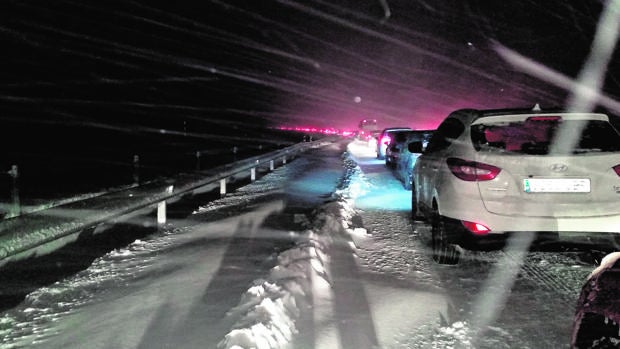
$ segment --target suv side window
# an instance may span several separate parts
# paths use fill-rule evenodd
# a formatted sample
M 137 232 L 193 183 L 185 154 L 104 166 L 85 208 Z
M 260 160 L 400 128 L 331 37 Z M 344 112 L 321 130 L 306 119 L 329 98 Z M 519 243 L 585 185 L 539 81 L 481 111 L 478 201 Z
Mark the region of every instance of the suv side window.
M 433 134 L 429 142 L 425 152 L 430 153 L 438 151 L 445 149 L 451 145 L 453 141 L 461 135 L 465 129 L 465 127 L 463 123 L 457 119 L 453 118 L 448 118 L 442 122 L 437 129 Z

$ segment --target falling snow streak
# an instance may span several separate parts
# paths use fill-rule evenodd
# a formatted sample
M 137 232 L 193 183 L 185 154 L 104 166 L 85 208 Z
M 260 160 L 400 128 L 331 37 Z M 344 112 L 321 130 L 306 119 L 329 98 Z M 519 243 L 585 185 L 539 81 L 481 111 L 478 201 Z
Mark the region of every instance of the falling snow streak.
M 306 86 L 301 85 L 296 88 L 291 89 L 291 85 L 295 84 L 295 80 L 278 80 L 271 82 L 259 73 L 256 74 L 245 71 L 241 71 L 238 73 L 227 72 L 225 67 L 217 68 L 196 63 L 191 62 L 192 58 L 190 57 L 171 56 L 166 54 L 159 54 L 150 50 L 139 49 L 117 43 L 99 39 L 94 37 L 58 30 L 54 28 L 45 26 L 37 26 L 42 29 L 73 38 L 92 42 L 97 45 L 102 45 L 111 47 L 109 51 L 116 54 L 120 53 L 133 57 L 152 60 L 152 62 L 158 62 L 162 63 L 175 62 L 180 65 L 213 74 L 217 74 L 238 79 L 247 82 L 253 83 L 257 85 L 263 85 L 289 92 L 298 90 L 300 95 L 313 98 L 328 104 L 340 104 L 344 106 L 348 104 L 348 99 L 337 101 L 332 100 L 328 95 L 321 95 L 320 90 L 313 95 L 309 95 Z M 354 74 L 350 71 L 339 72 L 334 70 L 335 75 L 344 81 L 348 79 L 355 80 Z M 257 48 L 256 45 L 249 45 L 246 40 L 242 41 L 238 38 L 236 40 L 229 41 L 251 48 Z M 370 78 L 367 76 L 363 76 L 354 82 L 363 83 Z M 263 48 L 263 50 L 270 53 L 274 53 L 276 51 Z M 311 65 L 317 66 L 318 64 L 310 62 Z M 287 55 L 288 59 L 293 56 Z M 381 107 L 377 105 L 377 110 Z M 105 79 L 113 81 L 113 79 Z
M 561 73 L 532 60 L 506 47 L 497 44 L 496 49 L 501 56 L 508 62 L 512 64 L 516 67 L 538 78 L 568 91 L 583 90 L 583 87 L 578 86 L 579 82 Z M 620 112 L 620 103 L 610 96 L 606 95 L 599 91 L 590 90 L 588 93 L 597 95 L 598 103 L 608 108 L 617 112 Z
M 32 40 L 39 41 L 52 34 L 65 47 L 55 48 L 65 53 L 99 61 L 107 65 L 120 65 L 134 70 L 134 74 L 161 75 L 153 78 L 124 78 L 99 74 L 99 79 L 92 79 L 94 85 L 108 81 L 123 81 L 159 85 L 167 82 L 188 82 L 198 88 L 218 84 L 219 78 L 201 74 L 205 70 L 224 74 L 223 78 L 233 78 L 246 85 L 239 97 L 252 100 L 255 105 L 269 106 L 259 96 L 265 92 L 271 100 L 279 100 L 273 109 L 276 114 L 288 111 L 295 102 L 301 105 L 303 114 L 313 107 L 317 109 L 351 110 L 358 114 L 370 113 L 388 117 L 411 115 L 411 106 L 441 108 L 445 101 L 455 104 L 464 99 L 454 95 L 471 93 L 469 86 L 450 85 L 451 93 L 440 92 L 446 83 L 428 85 L 434 76 L 437 81 L 447 81 L 450 73 L 436 67 L 416 66 L 417 55 L 502 86 L 506 81 L 496 77 L 493 71 L 483 71 L 466 61 L 462 62 L 444 52 L 457 51 L 467 46 L 431 34 L 431 30 L 413 30 L 394 20 L 394 16 L 403 12 L 397 4 L 383 2 L 373 4 L 381 7 L 385 16 L 382 29 L 376 26 L 377 17 L 339 5 L 318 1 L 316 5 L 299 7 L 296 2 L 280 1 L 281 9 L 298 7 L 304 16 L 310 14 L 317 23 L 327 23 L 325 35 L 336 26 L 362 34 L 379 47 L 384 44 L 396 55 L 394 49 L 403 50 L 414 59 L 409 63 L 402 60 L 377 60 L 373 52 L 356 51 L 353 47 L 338 44 L 336 37 L 324 36 L 315 30 L 308 31 L 278 16 L 238 4 L 232 5 L 219 1 L 210 2 L 221 11 L 237 14 L 229 17 L 230 23 L 220 28 L 217 22 L 201 22 L 199 14 L 191 16 L 152 5 L 130 2 L 112 9 L 101 4 L 69 2 L 56 6 L 34 3 L 17 5 L 48 16 L 66 17 L 64 6 L 72 11 L 85 13 L 74 20 L 81 25 L 89 24 L 111 28 L 111 33 L 81 32 L 78 26 L 69 27 L 38 23 L 34 20 L 14 20 L 10 23 L 24 29 Z M 525 86 L 518 84 L 510 84 L 525 94 L 543 96 L 548 92 L 535 86 Z M 363 98 L 363 103 L 351 104 L 351 96 L 361 94 L 354 90 L 372 91 L 378 96 Z M 186 81 L 175 70 L 188 68 L 195 71 L 191 79 Z M 388 102 L 393 95 L 408 101 L 406 105 Z M 374 69 L 362 69 L 346 64 L 346 59 Z M 72 83 L 69 79 L 57 82 L 67 89 Z M 112 39 L 115 33 L 126 34 L 127 38 Z M 523 97 L 503 97 L 516 103 Z M 336 15 L 326 13 L 317 6 L 335 11 Z M 294 94 L 289 104 L 283 96 L 290 93 Z M 261 89 L 283 92 L 281 97 Z M 256 35 L 249 36 L 243 31 L 253 30 Z M 89 79 L 77 79 L 82 84 L 87 85 Z M 17 35 L 21 34 L 19 30 L 10 29 Z M 44 84 L 48 82 L 39 80 L 34 83 Z M 131 37 L 145 39 L 136 42 Z M 426 98 L 437 95 L 445 98 Z M 477 106 L 480 101 L 469 101 Z M 268 35 L 274 40 L 264 40 Z M 547 94 L 549 101 L 555 98 Z M 300 87 L 291 89 L 296 83 Z
M 283 0 L 277 0 L 281 3 L 309 14 L 315 16 L 337 23 L 341 25 L 355 30 L 375 38 L 380 39 L 403 48 L 410 50 L 416 53 L 424 55 L 443 63 L 463 70 L 464 71 L 471 73 L 480 78 L 498 83 L 504 83 L 504 81 L 490 72 L 481 70 L 440 54 L 411 44 L 407 42 L 357 24 L 331 15 L 293 1 Z

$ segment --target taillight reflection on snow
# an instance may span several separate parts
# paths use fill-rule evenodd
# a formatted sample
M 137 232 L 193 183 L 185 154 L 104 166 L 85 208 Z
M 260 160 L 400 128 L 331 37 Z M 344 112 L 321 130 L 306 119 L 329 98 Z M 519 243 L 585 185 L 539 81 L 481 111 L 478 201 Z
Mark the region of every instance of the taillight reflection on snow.
M 500 168 L 490 165 L 478 162 L 465 160 L 458 158 L 447 158 L 447 164 L 451 172 L 457 177 L 465 181 L 485 181 L 494 179 L 499 174 L 501 170 Z
M 473 222 L 467 221 L 461 221 L 465 228 L 471 232 L 476 235 L 484 235 L 488 234 L 489 231 L 490 233 L 490 228 L 480 223 Z

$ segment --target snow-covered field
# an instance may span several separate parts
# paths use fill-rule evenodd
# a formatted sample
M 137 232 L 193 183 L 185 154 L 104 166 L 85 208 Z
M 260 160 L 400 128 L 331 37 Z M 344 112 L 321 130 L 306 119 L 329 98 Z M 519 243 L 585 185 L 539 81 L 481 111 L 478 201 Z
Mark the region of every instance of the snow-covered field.
M 578 252 L 530 252 L 522 256 L 517 252 L 467 252 L 459 266 L 434 265 L 428 249 L 428 225 L 410 222 L 410 195 L 363 142 L 347 144 L 335 144 L 309 152 L 255 182 L 219 200 L 203 205 L 185 220 L 172 221 L 158 234 L 97 259 L 86 271 L 30 294 L 25 302 L 0 317 L 0 348 L 343 348 L 567 348 L 577 299 L 583 282 L 596 265 L 581 260 Z

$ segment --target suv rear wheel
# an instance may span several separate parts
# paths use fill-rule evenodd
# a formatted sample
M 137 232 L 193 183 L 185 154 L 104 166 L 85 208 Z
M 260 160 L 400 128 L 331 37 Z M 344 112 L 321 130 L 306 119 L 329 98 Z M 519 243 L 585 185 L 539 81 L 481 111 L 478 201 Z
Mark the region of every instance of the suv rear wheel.
M 454 265 L 459 262 L 460 252 L 455 245 L 448 242 L 446 235 L 446 231 L 447 227 L 445 222 L 436 210 L 433 212 L 431 232 L 432 238 L 432 248 L 433 260 L 439 264 Z

